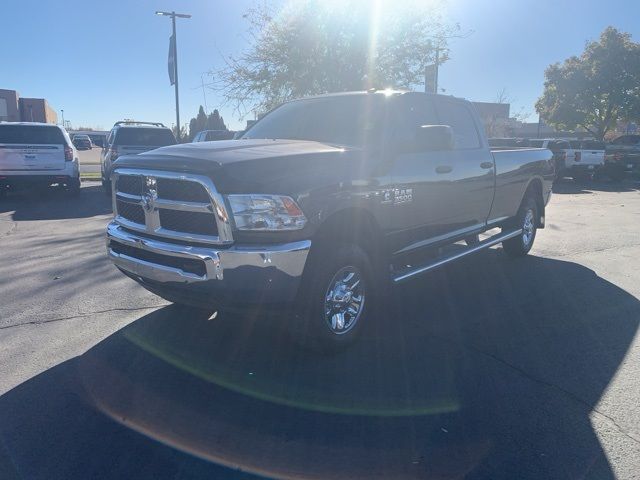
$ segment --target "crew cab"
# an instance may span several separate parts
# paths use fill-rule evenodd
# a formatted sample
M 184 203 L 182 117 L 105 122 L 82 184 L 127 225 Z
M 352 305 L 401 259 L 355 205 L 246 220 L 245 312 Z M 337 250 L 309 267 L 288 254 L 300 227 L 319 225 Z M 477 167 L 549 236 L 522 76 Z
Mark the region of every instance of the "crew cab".
M 470 101 L 445 96 L 412 92 L 378 91 L 327 95 L 287 102 L 271 111 L 248 130 L 240 140 L 184 144 L 119 158 L 113 167 L 114 217 L 106 232 L 108 256 L 121 271 L 152 292 L 173 302 L 205 308 L 293 305 L 288 331 L 303 342 L 332 348 L 349 344 L 371 321 L 389 284 L 399 285 L 447 263 L 500 243 L 508 255 L 523 256 L 531 249 L 538 229 L 544 227 L 545 207 L 550 198 L 554 173 L 553 154 L 545 149 L 490 150 L 479 119 Z
M 10 190 L 24 189 L 54 185 L 62 186 L 71 194 L 80 194 L 80 178 L 77 152 L 70 139 L 65 129 L 59 126 L 45 123 L 21 122 L 0 122 L 0 196 Z
M 137 154 L 151 150 L 160 147 L 176 144 L 176 139 L 172 131 L 161 123 L 157 122 L 119 121 L 114 124 L 101 153 L 101 175 L 102 185 L 106 194 L 111 194 L 111 186 L 110 179 L 113 163 L 120 155 Z

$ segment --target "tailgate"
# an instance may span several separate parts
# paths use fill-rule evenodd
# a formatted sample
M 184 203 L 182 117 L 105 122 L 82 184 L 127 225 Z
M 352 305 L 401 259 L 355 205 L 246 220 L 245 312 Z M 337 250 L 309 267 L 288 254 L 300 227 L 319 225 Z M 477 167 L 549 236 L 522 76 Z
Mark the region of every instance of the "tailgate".
M 0 171 L 7 172 L 17 172 L 35 170 L 63 170 L 65 167 L 65 159 L 64 146 L 60 144 L 40 144 L 36 145 L 24 144 L 0 144 Z
M 581 161 L 577 164 L 594 165 L 602 165 L 604 162 L 604 151 L 600 150 L 594 150 L 596 151 L 588 150 L 582 150 L 581 157 Z

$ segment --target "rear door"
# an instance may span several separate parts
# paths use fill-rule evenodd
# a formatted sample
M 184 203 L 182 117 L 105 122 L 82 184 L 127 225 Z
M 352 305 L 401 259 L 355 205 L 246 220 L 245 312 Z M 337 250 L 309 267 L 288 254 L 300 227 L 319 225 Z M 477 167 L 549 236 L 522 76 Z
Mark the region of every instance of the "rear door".
M 435 101 L 436 108 L 440 124 L 450 126 L 453 131 L 455 143 L 453 151 L 448 152 L 450 171 L 441 176 L 441 181 L 445 181 L 448 188 L 445 198 L 447 199 L 449 214 L 454 220 L 455 234 L 462 230 L 471 230 L 483 227 L 488 218 L 493 200 L 495 189 L 495 168 L 494 159 L 487 145 L 483 143 L 478 127 L 477 117 L 466 102 L 451 98 L 438 96 Z
M 0 171 L 8 173 L 14 172 L 16 173 L 32 171 L 48 171 L 65 170 L 65 152 L 66 140 L 61 130 L 57 126 L 9 124 L 0 124 Z

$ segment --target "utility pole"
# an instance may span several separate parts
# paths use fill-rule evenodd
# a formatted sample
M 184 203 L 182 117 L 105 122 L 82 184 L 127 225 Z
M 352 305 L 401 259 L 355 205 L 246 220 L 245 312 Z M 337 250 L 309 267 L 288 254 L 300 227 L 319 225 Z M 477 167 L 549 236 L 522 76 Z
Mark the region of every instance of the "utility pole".
M 173 50 L 172 54 L 173 58 L 173 76 L 175 91 L 176 117 L 176 123 L 177 139 L 180 143 L 180 135 L 181 137 L 180 126 L 179 108 L 178 71 L 177 48 L 176 25 L 176 17 L 181 18 L 191 18 L 191 15 L 187 14 L 181 14 L 174 11 L 170 12 L 156 11 L 156 15 L 166 16 L 170 16 L 172 20 L 172 36 L 173 40 L 172 44 Z
M 206 95 L 205 86 L 204 82 L 203 77 L 204 74 L 201 74 L 201 83 L 204 100 L 204 105 L 205 113 L 208 113 L 208 109 Z
M 439 65 L 439 59 L 440 49 L 439 42 L 436 47 L 435 54 L 435 77 L 434 81 L 435 87 L 435 91 L 434 93 L 438 94 L 438 85 Z
M 62 119 L 62 123 L 64 129 L 65 127 L 64 112 L 64 111 L 65 110 L 61 109 Z

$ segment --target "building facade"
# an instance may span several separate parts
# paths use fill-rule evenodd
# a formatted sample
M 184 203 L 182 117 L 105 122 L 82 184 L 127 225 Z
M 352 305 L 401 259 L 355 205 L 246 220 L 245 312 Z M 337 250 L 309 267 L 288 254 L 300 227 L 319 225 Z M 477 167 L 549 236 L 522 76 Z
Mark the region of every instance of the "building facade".
M 19 104 L 19 94 L 14 90 L 0 89 L 0 121 L 16 122 L 21 120 L 18 104 Z
M 28 122 L 36 122 L 56 124 L 58 120 L 56 111 L 50 107 L 46 99 L 40 98 L 21 98 L 16 90 L 0 89 L 0 121 L 19 122 L 17 121 Z

